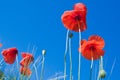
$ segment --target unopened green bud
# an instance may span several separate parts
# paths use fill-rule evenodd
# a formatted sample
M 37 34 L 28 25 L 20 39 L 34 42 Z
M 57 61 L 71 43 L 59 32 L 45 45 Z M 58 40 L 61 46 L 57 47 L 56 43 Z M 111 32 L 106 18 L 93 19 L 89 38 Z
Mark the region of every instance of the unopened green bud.
M 105 70 L 101 69 L 103 70 L 100 70 L 99 75 L 100 78 L 105 78 L 106 77 L 106 73 Z
M 46 50 L 42 50 L 42 55 L 45 55 L 46 54 Z
M 73 33 L 69 33 L 69 38 L 72 38 L 73 37 Z

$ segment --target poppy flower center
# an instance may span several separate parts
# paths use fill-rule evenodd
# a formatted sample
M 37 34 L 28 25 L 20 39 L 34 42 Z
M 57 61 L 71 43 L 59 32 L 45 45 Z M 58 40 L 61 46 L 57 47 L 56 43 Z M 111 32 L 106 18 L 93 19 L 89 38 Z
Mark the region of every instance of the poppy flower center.
M 93 46 L 91 46 L 89 47 L 91 51 L 94 51 L 95 49 L 95 47 Z
M 75 20 L 78 21 L 82 20 L 81 19 L 81 17 L 82 16 L 79 15 L 75 16 Z

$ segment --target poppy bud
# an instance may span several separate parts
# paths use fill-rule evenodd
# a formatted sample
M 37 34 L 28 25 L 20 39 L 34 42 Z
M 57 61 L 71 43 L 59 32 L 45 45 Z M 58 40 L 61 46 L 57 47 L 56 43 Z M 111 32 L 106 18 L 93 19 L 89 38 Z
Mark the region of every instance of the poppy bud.
M 73 37 L 73 33 L 69 33 L 68 37 L 69 35 L 69 38 L 71 38 Z
M 46 50 L 42 50 L 42 55 L 45 55 L 46 54 Z
M 105 78 L 106 77 L 106 73 L 105 70 L 101 69 L 103 70 L 100 70 L 99 75 L 100 78 Z

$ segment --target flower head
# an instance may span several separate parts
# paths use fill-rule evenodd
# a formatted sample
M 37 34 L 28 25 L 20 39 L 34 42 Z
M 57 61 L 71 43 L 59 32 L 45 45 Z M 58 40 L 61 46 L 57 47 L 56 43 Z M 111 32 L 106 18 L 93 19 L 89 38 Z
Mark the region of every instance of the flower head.
M 29 53 L 25 52 L 22 53 L 22 58 L 23 58 L 20 63 L 21 66 L 28 67 L 30 64 L 34 59 L 33 55 Z
M 82 31 L 86 30 L 87 27 L 86 22 L 86 16 L 87 9 L 84 4 L 84 7 L 80 5 L 76 4 L 75 3 L 74 10 L 66 11 L 64 12 L 61 18 L 64 26 L 68 29 L 71 30 L 78 32 L 78 31 Z
M 13 64 L 15 62 L 17 54 L 18 54 L 18 52 L 17 48 L 7 48 L 9 49 L 4 49 L 2 52 L 3 57 L 5 62 L 9 64 Z
M 102 57 L 104 55 L 104 51 L 101 49 L 103 49 L 105 44 L 103 38 L 99 37 L 101 36 L 94 35 L 92 36 L 90 36 L 88 40 L 89 41 L 83 40 L 81 40 L 81 47 L 79 48 L 79 52 L 81 50 L 82 55 L 87 59 L 91 60 L 93 57 L 93 60 L 99 59 L 101 55 Z M 80 48 L 81 48 L 81 49 L 80 50 Z

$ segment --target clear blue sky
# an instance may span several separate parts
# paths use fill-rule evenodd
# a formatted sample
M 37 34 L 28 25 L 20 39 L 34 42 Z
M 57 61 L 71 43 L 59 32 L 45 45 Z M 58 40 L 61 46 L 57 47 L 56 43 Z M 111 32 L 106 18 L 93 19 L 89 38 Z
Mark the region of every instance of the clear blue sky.
M 119 74 L 120 70 L 120 51 L 119 53 L 120 47 L 119 48 L 120 35 L 119 37 L 120 31 L 120 1 L 118 0 L 1 0 L 0 3 L 0 40 L 3 44 L 3 45 L 2 49 L 12 47 L 17 47 L 19 50 L 19 54 L 23 51 L 27 51 L 27 48 L 29 44 L 30 46 L 29 50 L 30 52 L 34 45 L 38 48 L 35 56 L 40 55 L 42 49 L 46 49 L 47 51 L 45 65 L 45 80 L 56 73 L 57 72 L 63 72 L 63 59 L 65 47 L 66 27 L 65 29 L 61 21 L 61 17 L 62 13 L 66 10 L 71 10 L 73 5 L 78 2 L 82 2 L 86 5 L 88 9 L 87 18 L 87 27 L 88 27 L 86 31 L 82 33 L 82 38 L 88 39 L 89 36 L 93 34 L 97 34 L 101 36 L 105 39 L 106 44 L 104 49 L 106 53 L 105 52 L 104 60 L 105 64 L 105 68 L 107 72 L 107 76 L 109 76 L 112 65 L 115 57 L 116 57 L 116 64 L 113 73 L 111 77 L 111 80 L 120 80 Z M 73 72 L 74 80 L 77 80 L 77 75 L 78 55 L 78 33 L 73 31 L 74 35 L 72 42 L 73 66 Z M 90 61 L 87 60 L 82 57 L 81 69 L 81 80 L 88 80 L 89 78 L 89 71 Z

